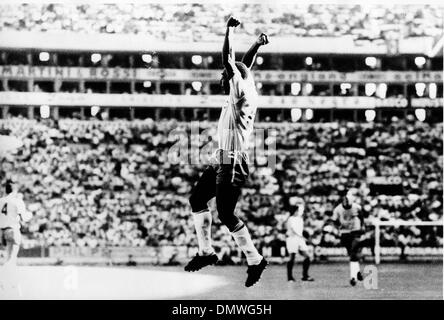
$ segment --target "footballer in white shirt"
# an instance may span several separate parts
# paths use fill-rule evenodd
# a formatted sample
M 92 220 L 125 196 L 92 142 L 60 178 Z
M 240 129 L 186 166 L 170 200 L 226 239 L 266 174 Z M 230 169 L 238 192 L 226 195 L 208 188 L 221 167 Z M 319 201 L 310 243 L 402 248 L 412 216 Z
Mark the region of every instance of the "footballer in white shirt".
M 288 218 L 287 223 L 287 235 L 286 244 L 287 250 L 289 254 L 289 259 L 287 263 L 287 280 L 290 282 L 294 282 L 293 271 L 294 262 L 297 252 L 304 257 L 303 264 L 301 281 L 314 281 L 314 279 L 309 276 L 309 271 L 311 259 L 304 235 L 304 222 L 303 218 L 304 210 L 304 204 L 302 201 L 298 201 L 297 208 L 292 215 Z
M 23 221 L 28 222 L 31 218 L 31 214 L 27 211 L 21 195 L 17 191 L 17 184 L 12 179 L 8 179 L 5 183 L 5 188 L 6 196 L 0 198 L 0 240 L 2 245 L 6 247 L 7 253 L 7 259 L 4 265 L 16 265 L 17 261 L 17 257 L 19 250 L 21 241 L 20 222 Z
M 199 251 L 185 267 L 185 271 L 196 271 L 206 266 L 217 263 L 218 259 L 211 244 L 211 226 L 212 218 L 208 205 L 208 201 L 215 197 L 218 215 L 220 220 L 229 230 L 238 246 L 246 256 L 248 267 L 245 286 L 249 287 L 258 282 L 268 263 L 256 249 L 246 226 L 235 214 L 235 208 L 241 193 L 241 189 L 249 176 L 248 163 L 248 149 L 256 114 L 258 98 L 253 75 L 251 71 L 258 49 L 268 43 L 268 36 L 262 33 L 243 57 L 241 62 L 236 60 L 231 38 L 234 30 L 241 22 L 230 16 L 226 26 L 226 32 L 222 52 L 222 60 L 224 67 L 222 75 L 221 84 L 228 96 L 227 104 L 222 108 L 217 128 L 218 148 L 214 155 L 212 163 L 206 168 L 193 189 L 190 198 L 190 203 L 199 247 Z

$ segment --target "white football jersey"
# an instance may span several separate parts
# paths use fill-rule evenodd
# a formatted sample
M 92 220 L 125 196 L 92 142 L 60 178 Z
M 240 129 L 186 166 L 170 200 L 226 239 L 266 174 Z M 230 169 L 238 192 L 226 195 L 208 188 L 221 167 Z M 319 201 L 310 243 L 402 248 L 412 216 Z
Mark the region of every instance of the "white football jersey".
M 220 116 L 217 129 L 218 139 L 218 145 L 219 149 L 231 151 L 244 152 L 248 150 L 251 133 L 253 132 L 254 121 L 256 116 L 258 95 L 255 86 L 253 77 L 250 73 L 250 77 L 244 80 L 233 63 L 234 69 L 234 74 L 230 81 L 230 92 L 227 105 L 223 107 Z
M 20 226 L 20 215 L 26 215 L 26 208 L 23 200 L 19 197 L 17 193 L 12 193 L 0 199 L 0 228 L 15 227 Z
M 303 237 L 304 221 L 302 215 L 304 211 L 304 207 L 303 206 L 299 206 L 297 210 L 299 211 L 299 215 L 297 216 L 290 216 L 288 220 L 287 221 L 287 236 L 292 237 L 296 236 L 301 237 Z

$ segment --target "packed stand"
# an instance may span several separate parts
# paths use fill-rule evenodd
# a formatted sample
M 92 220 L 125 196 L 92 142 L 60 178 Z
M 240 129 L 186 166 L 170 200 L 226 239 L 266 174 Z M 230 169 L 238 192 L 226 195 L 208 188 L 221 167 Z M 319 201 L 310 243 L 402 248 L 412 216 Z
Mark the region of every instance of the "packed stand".
M 11 134 L 22 138 L 24 145 L 15 155 L 6 155 L 1 164 L 0 177 L 13 173 L 19 179 L 23 196 L 34 218 L 23 229 L 27 243 L 49 246 L 126 246 L 197 245 L 188 199 L 192 187 L 205 165 L 205 161 L 196 161 L 196 153 L 186 154 L 189 146 L 204 148 L 203 154 L 210 154 L 215 128 L 214 122 L 200 122 L 201 139 L 190 137 L 190 124 L 169 120 L 156 121 L 146 120 L 81 121 L 72 119 L 39 121 L 15 118 L 0 121 L 0 134 Z M 257 150 L 251 155 L 252 165 L 249 182 L 237 207 L 237 214 L 246 222 L 258 246 L 281 248 L 285 240 L 285 221 L 293 210 L 297 198 L 303 198 L 306 204 L 305 224 L 312 244 L 327 247 L 339 246 L 338 228 L 331 219 L 333 210 L 345 190 L 350 190 L 361 205 L 368 223 L 373 219 L 419 221 L 437 221 L 442 218 L 442 123 L 430 125 L 409 118 L 388 124 L 372 123 L 257 123 L 257 129 L 271 129 L 256 141 L 264 141 L 265 149 L 276 155 L 276 161 Z M 442 246 L 442 229 L 434 227 L 422 228 L 382 228 L 382 246 Z M 213 235 L 215 247 L 232 246 L 230 233 L 215 219 Z M 383 192 L 372 182 L 379 177 L 396 180 L 388 193 Z M 372 242 L 372 229 L 369 227 L 368 238 Z
M 240 26 L 240 34 L 251 36 L 266 30 L 269 35 L 282 37 L 291 36 L 339 36 L 350 35 L 357 39 L 383 39 L 393 36 L 388 33 L 394 33 L 402 37 L 423 36 L 442 36 L 443 20 L 443 6 L 405 5 L 376 5 L 288 4 L 279 2 L 275 4 L 194 4 L 106 4 L 96 5 L 52 4 L 9 4 L 0 6 L 0 30 L 41 31 L 57 32 L 62 30 L 83 33 L 117 33 L 142 34 L 159 40 L 174 41 L 210 41 L 217 40 L 223 35 L 225 20 L 233 13 L 241 20 L 248 22 Z

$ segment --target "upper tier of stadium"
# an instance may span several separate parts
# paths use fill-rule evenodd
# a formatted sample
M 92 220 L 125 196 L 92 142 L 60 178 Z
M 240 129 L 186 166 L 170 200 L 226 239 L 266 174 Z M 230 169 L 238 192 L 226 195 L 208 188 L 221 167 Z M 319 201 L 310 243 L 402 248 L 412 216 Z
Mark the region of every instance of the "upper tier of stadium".
M 236 32 L 236 40 L 251 42 L 251 38 L 264 31 L 274 39 L 266 50 L 285 52 L 302 48 L 312 51 L 325 48 L 332 53 L 338 48 L 348 53 L 353 44 L 365 51 L 369 51 L 368 47 L 376 48 L 387 46 L 387 42 L 415 38 L 415 41 L 400 44 L 402 53 L 409 53 L 412 49 L 430 51 L 435 43 L 443 34 L 443 18 L 444 6 L 392 5 L 333 5 L 321 4 L 311 5 L 291 3 L 269 3 L 235 4 L 225 5 L 216 3 L 204 4 L 191 3 L 175 4 L 98 4 L 86 5 L 64 4 L 4 4 L 0 6 L 0 34 L 4 44 L 17 37 L 15 32 L 21 32 L 20 41 L 27 41 L 23 34 L 31 33 L 59 34 L 59 38 L 54 39 L 55 43 L 64 41 L 61 34 L 69 35 L 68 39 L 79 46 L 78 50 L 82 50 L 83 45 L 80 37 L 88 35 L 83 42 L 89 39 L 85 49 L 122 50 L 144 50 L 139 46 L 133 47 L 142 39 L 147 40 L 140 44 L 159 51 L 176 51 L 177 46 L 165 46 L 165 43 L 188 43 L 183 50 L 210 51 L 216 50 L 207 44 L 222 42 L 226 19 L 233 13 L 243 22 Z M 97 39 L 91 35 L 125 35 L 127 40 L 116 37 Z M 100 46 L 98 42 L 111 43 L 120 43 L 119 47 Z M 48 39 L 36 38 L 34 45 L 43 45 Z M 430 43 L 420 44 L 418 37 L 429 39 Z M 66 46 L 58 49 L 74 49 Z M 305 42 L 297 42 L 301 37 Z
M 56 31 L 72 31 L 82 33 L 118 33 L 151 35 L 160 40 L 181 40 L 208 41 L 214 40 L 223 35 L 226 18 L 233 14 L 246 23 L 240 26 L 240 33 L 251 36 L 265 30 L 271 36 L 335 36 L 351 35 L 355 38 L 376 39 L 383 39 L 389 31 L 399 32 L 403 37 L 420 36 L 442 36 L 444 6 L 390 5 L 338 5 L 320 4 L 312 5 L 292 3 L 269 3 L 233 4 L 228 6 L 214 3 L 208 4 L 189 3 L 177 4 L 100 4 L 86 5 L 64 4 L 17 4 L 4 6 L 0 13 L 1 30 Z

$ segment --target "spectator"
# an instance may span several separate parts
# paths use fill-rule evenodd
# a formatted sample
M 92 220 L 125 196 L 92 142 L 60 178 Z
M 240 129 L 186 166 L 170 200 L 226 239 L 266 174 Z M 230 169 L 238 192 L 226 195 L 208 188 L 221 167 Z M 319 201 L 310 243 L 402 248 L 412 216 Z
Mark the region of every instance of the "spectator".
M 22 183 L 21 189 L 34 219 L 22 230 L 28 243 L 50 246 L 128 246 L 197 245 L 187 199 L 202 164 L 176 163 L 169 161 L 170 148 L 176 141 L 167 134 L 173 129 L 189 132 L 191 125 L 173 120 L 153 121 L 82 121 L 73 119 L 36 121 L 20 119 L 0 120 L 0 132 L 21 137 L 25 145 L 15 157 L 6 157 L 0 165 L 0 176 L 4 177 L 6 172 L 13 172 Z M 278 250 L 288 212 L 292 210 L 293 197 L 302 197 L 307 205 L 306 223 L 315 244 L 325 246 L 337 246 L 339 242 L 330 218 L 340 191 L 350 189 L 358 196 L 367 219 L 433 221 L 442 219 L 442 123 L 432 125 L 421 122 L 399 120 L 389 125 L 374 123 L 296 123 L 257 123 L 258 127 L 274 128 L 278 133 L 276 170 L 273 172 L 258 160 L 251 171 L 251 178 L 237 209 L 240 216 L 249 222 L 253 238 Z M 442 235 L 437 228 L 407 228 L 400 230 L 385 227 L 382 231 L 382 245 L 395 244 L 418 246 L 442 243 Z M 383 187 L 373 184 L 375 178 L 386 181 L 394 178 L 400 181 L 395 194 L 380 194 Z M 215 246 L 225 246 L 230 236 L 215 220 L 214 240 Z M 202 122 L 202 129 L 208 129 L 211 137 L 215 126 L 209 122 Z M 205 144 L 199 140 L 198 148 Z

